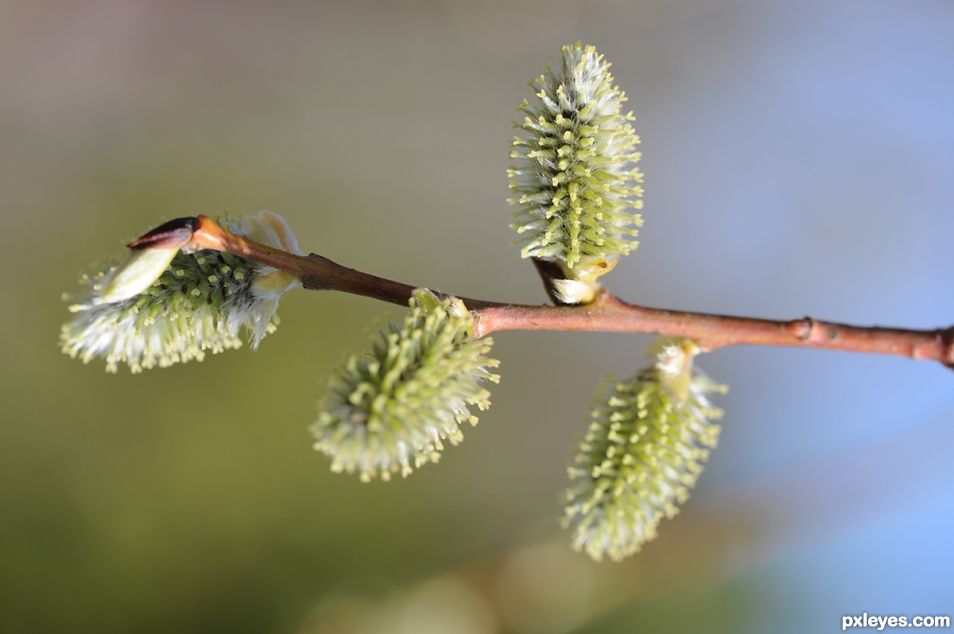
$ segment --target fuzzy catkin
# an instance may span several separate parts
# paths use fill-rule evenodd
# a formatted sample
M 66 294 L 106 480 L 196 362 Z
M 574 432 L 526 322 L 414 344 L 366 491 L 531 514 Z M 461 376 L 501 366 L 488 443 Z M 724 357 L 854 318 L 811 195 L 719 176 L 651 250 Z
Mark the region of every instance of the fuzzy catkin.
M 499 362 L 488 357 L 492 344 L 490 337 L 476 339 L 472 336 L 473 318 L 460 300 L 449 298 L 442 299 L 426 289 L 417 289 L 409 302 L 410 309 L 402 322 L 390 321 L 375 340 L 369 354 L 351 357 L 332 375 L 318 421 L 312 426 L 316 449 L 331 457 L 333 472 L 357 473 L 364 482 L 378 476 L 386 480 L 396 473 L 406 476 L 415 468 L 439 459 L 445 441 L 456 444 L 462 440 L 461 424 L 478 422 L 471 408 L 486 410 L 490 404 L 486 382 L 498 382 L 499 377 L 491 371 Z
M 86 362 L 98 357 L 105 360 L 107 371 L 114 372 L 124 363 L 133 372 L 202 359 L 207 352 L 215 353 L 240 347 L 244 330 L 254 349 L 264 336 L 275 329 L 277 305 L 281 295 L 299 282 L 293 276 L 227 253 L 203 250 L 191 254 L 177 252 L 167 267 L 140 293 L 118 301 L 111 301 L 110 284 L 129 262 L 110 264 L 94 274 L 80 278 L 85 290 L 69 298 L 75 301 L 70 307 L 73 317 L 61 328 L 60 343 L 62 352 Z M 234 221 L 222 221 L 232 232 L 298 253 L 297 241 L 282 217 L 270 212 L 259 212 Z
M 609 62 L 592 47 L 578 44 L 562 47 L 562 65 L 557 71 L 550 70 L 533 81 L 537 102 L 523 101 L 519 109 L 527 115 L 518 126 L 524 133 L 513 139 L 511 156 L 517 163 L 508 170 L 511 191 L 516 195 L 508 201 L 518 207 L 511 226 L 520 237 L 523 257 L 539 258 L 559 263 L 570 280 L 592 281 L 615 264 L 615 259 L 634 250 L 641 220 L 643 174 L 635 165 L 641 155 L 635 148 L 640 141 L 629 122 L 634 119 L 633 113 L 621 111 L 627 96 L 613 83 Z
M 719 426 L 715 422 L 723 413 L 709 402 L 708 394 L 726 390 L 687 366 L 684 383 L 666 366 L 669 349 L 660 352 L 657 364 L 609 387 L 592 411 L 588 429 L 568 470 L 571 483 L 564 495 L 565 508 L 564 525 L 571 530 L 573 546 L 598 561 L 605 557 L 618 561 L 638 551 L 644 543 L 654 538 L 662 518 L 672 518 L 686 500 L 718 438 Z

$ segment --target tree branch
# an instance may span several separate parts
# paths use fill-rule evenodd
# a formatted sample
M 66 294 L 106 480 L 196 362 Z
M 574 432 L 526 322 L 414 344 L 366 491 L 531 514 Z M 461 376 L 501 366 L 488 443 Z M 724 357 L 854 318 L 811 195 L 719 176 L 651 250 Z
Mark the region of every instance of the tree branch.
M 809 317 L 784 321 L 652 308 L 626 303 L 604 290 L 593 304 L 573 306 L 537 306 L 503 303 L 460 297 L 475 317 L 474 335 L 478 337 L 499 331 L 525 330 L 650 333 L 691 338 L 705 351 L 733 345 L 781 346 L 863 352 L 937 361 L 954 370 L 954 327 L 926 330 L 863 326 L 821 321 Z M 303 256 L 282 251 L 230 233 L 205 215 L 173 221 L 146 234 L 128 246 L 135 249 L 169 246 L 171 237 L 186 250 L 209 249 L 228 252 L 297 275 L 307 289 L 343 291 L 405 306 L 415 287 L 348 268 L 320 255 Z
M 594 303 L 585 306 L 549 307 L 507 305 L 490 307 L 476 311 L 478 322 L 476 328 L 479 335 L 502 330 L 552 330 L 648 333 L 692 338 L 706 351 L 732 345 L 764 345 L 852 351 L 909 357 L 913 359 L 938 361 L 954 369 L 954 328 L 923 330 L 854 325 L 822 321 L 809 317 L 784 321 L 652 308 L 627 303 L 604 291 Z

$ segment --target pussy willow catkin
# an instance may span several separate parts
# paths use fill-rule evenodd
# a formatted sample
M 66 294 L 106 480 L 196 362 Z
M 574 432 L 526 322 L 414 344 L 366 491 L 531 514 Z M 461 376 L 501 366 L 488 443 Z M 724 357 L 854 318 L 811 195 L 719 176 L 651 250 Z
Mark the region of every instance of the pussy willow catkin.
M 568 470 L 571 483 L 565 494 L 565 526 L 571 530 L 573 546 L 597 560 L 607 557 L 617 561 L 638 551 L 643 544 L 656 536 L 657 527 L 662 518 L 674 516 L 694 485 L 711 450 L 717 443 L 719 427 L 714 421 L 723 414 L 709 402 L 708 394 L 726 389 L 691 369 L 691 360 L 696 348 L 690 341 L 670 341 L 659 347 L 655 364 L 627 380 L 615 383 L 600 397 L 591 414 L 588 429 Z
M 519 234 L 523 257 L 541 258 L 559 264 L 568 279 L 590 282 L 613 266 L 617 258 L 634 250 L 641 217 L 643 176 L 636 165 L 641 155 L 635 148 L 640 141 L 630 124 L 634 116 L 621 110 L 626 96 L 613 82 L 609 63 L 591 46 L 577 44 L 562 47 L 562 64 L 533 81 L 537 99 L 533 104 L 526 100 L 519 106 L 526 116 L 519 126 L 524 133 L 513 139 L 511 156 L 516 162 L 508 171 L 511 189 L 515 195 L 510 202 L 518 207 L 511 226 Z
M 87 362 L 95 358 L 105 359 L 107 371 L 115 371 L 119 364 L 126 364 L 134 372 L 203 358 L 206 352 L 214 353 L 242 346 L 241 332 L 246 331 L 253 348 L 275 327 L 275 315 L 281 295 L 299 282 L 293 276 L 230 254 L 205 250 L 190 254 L 165 249 L 133 251 L 124 262 L 107 266 L 97 273 L 83 277 L 84 292 L 69 297 L 73 318 L 61 328 L 60 343 L 63 352 Z M 288 251 L 300 252 L 294 235 L 282 217 L 269 211 L 222 222 L 233 232 Z
M 415 468 L 438 460 L 446 442 L 456 444 L 462 440 L 461 425 L 478 423 L 472 409 L 485 410 L 490 404 L 486 383 L 500 380 L 492 371 L 499 362 L 488 357 L 492 344 L 491 338 L 476 339 L 472 336 L 473 318 L 461 301 L 453 298 L 442 299 L 426 289 L 417 289 L 411 298 L 409 311 L 402 321 L 390 321 L 375 340 L 369 354 L 350 357 L 331 378 L 318 421 L 312 427 L 317 449 L 331 457 L 333 471 L 357 473 L 363 481 L 378 477 L 389 479 L 394 472 L 406 476 Z

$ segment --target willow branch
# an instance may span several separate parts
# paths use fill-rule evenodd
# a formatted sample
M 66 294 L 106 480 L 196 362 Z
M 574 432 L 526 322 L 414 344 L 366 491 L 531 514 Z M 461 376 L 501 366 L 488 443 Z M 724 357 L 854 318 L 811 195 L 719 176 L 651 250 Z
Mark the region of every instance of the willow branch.
M 706 351 L 733 345 L 764 345 L 863 352 L 937 361 L 954 370 L 954 326 L 940 329 L 910 329 L 854 325 L 823 321 L 808 317 L 785 321 L 645 307 L 623 301 L 604 290 L 593 304 L 573 306 L 538 306 L 502 303 L 458 296 L 475 315 L 475 337 L 508 330 L 648 333 L 692 338 Z M 405 306 L 416 287 L 348 268 L 320 255 L 298 255 L 268 246 L 231 233 L 206 216 L 174 220 L 146 234 L 129 245 L 133 249 L 178 246 L 186 250 L 211 249 L 231 253 L 296 275 L 307 289 L 342 291 Z
M 871 326 L 860 326 L 819 320 L 809 317 L 785 321 L 652 308 L 627 303 L 604 291 L 594 303 L 585 306 L 555 307 L 494 306 L 477 311 L 479 334 L 504 330 L 552 330 L 649 333 L 686 337 L 696 340 L 705 352 L 732 345 L 765 345 L 864 352 L 938 361 L 954 369 L 954 328 L 922 330 Z

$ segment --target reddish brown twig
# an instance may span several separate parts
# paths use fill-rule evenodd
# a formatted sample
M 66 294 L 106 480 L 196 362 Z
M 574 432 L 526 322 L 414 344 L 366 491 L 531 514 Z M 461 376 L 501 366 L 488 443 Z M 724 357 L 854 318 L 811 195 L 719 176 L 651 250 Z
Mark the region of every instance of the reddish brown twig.
M 475 314 L 475 337 L 506 330 L 539 330 L 649 333 L 692 338 L 706 351 L 732 345 L 784 346 L 864 352 L 938 361 L 954 370 L 954 328 L 923 330 L 850 325 L 817 320 L 810 317 L 785 321 L 650 308 L 627 303 L 604 291 L 593 304 L 574 306 L 533 306 L 460 298 Z M 292 273 L 300 278 L 305 288 L 346 292 L 404 305 L 415 287 L 351 269 L 319 255 L 299 256 L 232 234 L 205 215 L 169 222 L 130 244 L 132 248 L 166 245 L 173 239 L 187 248 L 224 251 Z M 193 232 L 187 241 L 183 236 L 189 231 Z
M 922 330 L 853 325 L 821 321 L 808 317 L 786 321 L 650 308 L 627 303 L 604 291 L 594 303 L 584 306 L 543 307 L 507 305 L 490 307 L 476 311 L 478 321 L 476 329 L 480 335 L 503 330 L 548 330 L 652 333 L 693 338 L 705 352 L 731 345 L 766 345 L 839 350 L 903 356 L 915 359 L 938 361 L 950 367 L 954 364 L 954 328 Z

